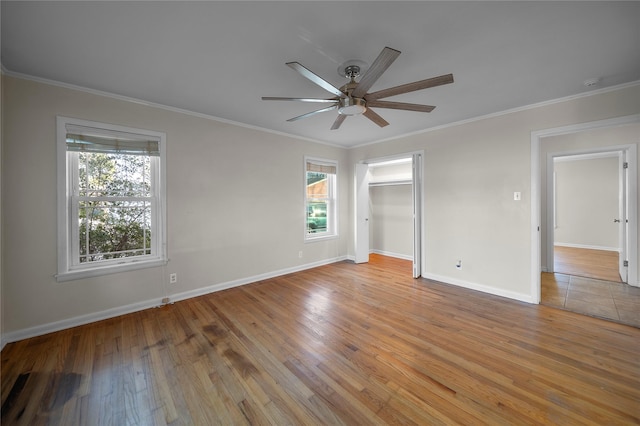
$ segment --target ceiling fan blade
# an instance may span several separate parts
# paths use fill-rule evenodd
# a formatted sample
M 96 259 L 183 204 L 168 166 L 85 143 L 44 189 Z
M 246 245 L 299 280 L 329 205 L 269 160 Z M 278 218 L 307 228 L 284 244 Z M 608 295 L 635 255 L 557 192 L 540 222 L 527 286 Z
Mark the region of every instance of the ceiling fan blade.
M 341 98 L 347 97 L 346 95 L 337 88 L 303 66 L 297 62 L 290 62 L 285 64 L 300 73 L 300 74 L 319 86 Z
M 366 103 L 367 107 L 372 107 L 392 109 L 405 110 L 423 112 L 427 113 L 432 111 L 436 106 L 407 103 L 400 102 L 384 101 L 373 100 Z
M 339 113 L 331 128 L 331 130 L 337 130 L 341 125 L 343 123 L 347 116 Z
M 400 55 L 400 51 L 387 47 L 385 47 L 360 80 L 357 86 L 352 93 L 352 97 L 358 98 L 362 98 L 378 79 L 396 59 Z
M 450 74 L 440 76 L 419 81 L 398 86 L 382 90 L 368 94 L 364 97 L 367 101 L 371 101 L 392 96 L 437 86 L 446 84 L 453 83 L 453 75 Z
M 390 124 L 379 115 L 372 110 L 367 108 L 363 115 L 375 123 L 380 127 L 384 127 Z
M 307 113 L 303 114 L 299 116 L 288 119 L 287 121 L 290 122 L 296 121 L 305 118 L 307 118 L 316 114 L 339 108 L 337 104 L 331 106 L 314 111 Z
M 337 99 L 335 98 L 329 99 L 307 98 L 300 98 L 280 97 L 262 97 L 262 100 L 281 101 L 298 101 L 305 102 L 328 103 L 336 103 Z

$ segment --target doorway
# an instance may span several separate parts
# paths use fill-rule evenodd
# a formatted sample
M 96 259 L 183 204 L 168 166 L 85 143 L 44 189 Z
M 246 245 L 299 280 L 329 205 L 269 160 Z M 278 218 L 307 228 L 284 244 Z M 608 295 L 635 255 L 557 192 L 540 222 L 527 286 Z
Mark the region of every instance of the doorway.
M 355 263 L 368 262 L 370 252 L 412 261 L 413 278 L 421 277 L 422 260 L 422 152 L 368 160 L 355 164 L 355 246 Z M 378 208 L 372 212 L 373 204 Z
M 640 326 L 636 302 L 640 299 L 640 284 L 638 280 L 637 190 L 637 148 L 640 132 L 640 115 L 632 116 L 534 132 L 531 137 L 532 157 L 532 300 L 540 304 L 544 290 L 545 303 L 581 313 Z M 615 281 L 622 281 L 625 277 L 630 285 L 618 282 L 581 277 L 571 273 L 559 273 L 556 267 L 557 261 L 554 248 L 556 212 L 553 208 L 554 203 L 553 158 L 572 155 L 604 155 L 614 152 L 626 177 L 618 187 L 620 204 L 615 215 L 607 220 L 619 230 L 617 244 L 603 247 L 621 252 L 617 264 L 620 278 Z M 581 298 L 574 303 L 569 301 L 572 287 Z M 598 304 L 609 306 L 609 314 L 598 308 Z M 603 260 L 591 259 L 586 263 L 597 264 Z M 594 249 L 589 254 L 596 254 Z
M 547 178 L 552 184 L 552 191 L 547 193 L 547 208 L 552 219 L 548 221 L 548 271 L 564 274 L 615 282 L 626 282 L 627 268 L 618 260 L 627 258 L 627 249 L 626 244 L 628 240 L 625 208 L 628 196 L 625 190 L 627 186 L 624 165 L 624 151 L 610 151 L 606 152 L 591 152 L 575 155 L 563 155 L 550 154 L 553 160 L 548 162 Z
M 552 191 L 547 193 L 547 198 L 548 222 L 548 245 L 549 261 L 553 257 L 551 268 L 541 276 L 541 304 L 640 327 L 637 312 L 628 300 L 640 294 L 640 288 L 631 288 L 625 284 L 628 269 L 620 259 L 628 259 L 628 222 L 627 201 L 629 197 L 626 167 L 627 147 L 606 152 L 604 147 L 596 151 L 588 151 L 577 154 L 549 153 L 547 179 L 552 181 Z

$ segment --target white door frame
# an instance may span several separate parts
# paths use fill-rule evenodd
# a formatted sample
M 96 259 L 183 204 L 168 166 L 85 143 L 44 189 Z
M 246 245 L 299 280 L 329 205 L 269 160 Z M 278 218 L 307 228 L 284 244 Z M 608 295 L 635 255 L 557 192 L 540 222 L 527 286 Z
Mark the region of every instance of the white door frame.
M 354 237 L 355 245 L 355 263 L 365 263 L 369 261 L 369 248 L 370 246 L 369 237 L 369 174 L 368 165 L 364 163 L 355 163 L 355 213 L 354 217 L 355 229 Z
M 423 161 L 421 152 L 412 154 L 412 208 L 413 230 L 413 278 L 419 278 L 422 274 L 422 179 Z
M 410 158 L 417 169 L 413 171 L 412 191 L 413 195 L 413 211 L 418 213 L 418 217 L 414 219 L 414 241 L 413 274 L 414 278 L 418 278 L 424 269 L 424 207 L 423 197 L 424 155 L 424 151 L 420 150 L 406 153 L 383 157 L 371 158 L 357 162 L 354 167 L 355 187 L 354 202 L 356 211 L 354 216 L 355 232 L 355 262 L 364 257 L 362 253 L 365 247 L 362 247 L 364 239 L 359 243 L 358 234 L 364 232 L 361 226 L 363 221 L 358 220 L 358 203 L 363 204 L 364 191 L 368 201 L 368 182 L 366 186 L 366 192 L 364 186 L 358 183 L 357 172 L 359 165 L 363 164 L 368 166 L 368 164 Z M 368 258 L 369 245 L 368 236 L 368 225 L 367 227 L 366 249 Z M 419 157 L 419 161 L 415 160 Z
M 630 187 L 636 187 L 630 185 L 630 173 L 628 166 L 631 158 L 636 158 L 635 149 L 620 151 L 619 160 L 619 214 L 617 219 L 619 220 L 619 242 L 620 246 L 619 267 L 619 273 L 623 282 L 629 283 L 629 267 L 624 263 L 629 257 L 630 244 L 633 239 L 630 234 L 629 217 L 629 206 L 630 202 L 629 198 L 635 195 L 630 189 Z
M 540 165 L 540 148 L 541 140 L 546 137 L 564 135 L 583 131 L 629 124 L 640 123 L 640 114 L 628 116 L 554 128 L 531 132 L 531 236 L 531 298 L 533 303 L 540 304 L 541 244 L 541 202 L 540 179 L 541 174 Z M 632 262 L 629 269 L 629 282 L 638 284 L 637 247 L 637 202 L 631 206 L 631 198 L 637 194 L 637 184 L 636 157 L 633 162 L 634 170 L 629 173 L 630 190 L 629 233 L 634 240 L 629 246 L 629 258 Z

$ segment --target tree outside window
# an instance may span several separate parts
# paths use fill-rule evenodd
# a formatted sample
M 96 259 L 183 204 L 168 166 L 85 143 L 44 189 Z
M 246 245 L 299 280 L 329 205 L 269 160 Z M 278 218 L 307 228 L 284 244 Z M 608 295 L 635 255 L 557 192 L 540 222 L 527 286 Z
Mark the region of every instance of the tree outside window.
M 145 267 L 156 266 L 166 263 L 164 173 L 163 174 L 165 134 L 62 117 L 58 117 L 58 157 L 60 164 L 58 180 L 59 194 L 58 214 L 59 224 L 58 280 L 62 281 Z
M 150 157 L 146 155 L 137 155 L 94 153 L 73 153 L 78 157 L 78 178 L 77 211 L 78 219 L 79 263 L 92 262 L 151 254 L 151 201 L 152 197 L 150 181 L 151 164 Z

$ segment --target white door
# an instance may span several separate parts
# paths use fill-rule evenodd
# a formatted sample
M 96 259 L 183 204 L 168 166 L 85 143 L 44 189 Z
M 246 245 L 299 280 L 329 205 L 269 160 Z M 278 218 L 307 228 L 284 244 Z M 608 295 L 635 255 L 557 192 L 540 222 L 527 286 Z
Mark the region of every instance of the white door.
M 413 154 L 412 188 L 413 203 L 413 278 L 417 278 L 421 276 L 421 261 L 422 257 L 421 250 L 421 229 L 422 207 L 422 184 L 422 158 L 421 154 Z
M 619 215 L 616 221 L 618 221 L 620 250 L 619 259 L 619 273 L 623 282 L 628 283 L 628 268 L 629 236 L 628 191 L 629 190 L 627 152 L 622 150 L 620 157 L 619 192 Z
M 355 241 L 355 263 L 366 263 L 369 259 L 369 170 L 369 166 L 365 164 L 356 163 L 356 186 L 355 190 L 356 196 L 355 208 L 356 212 Z

